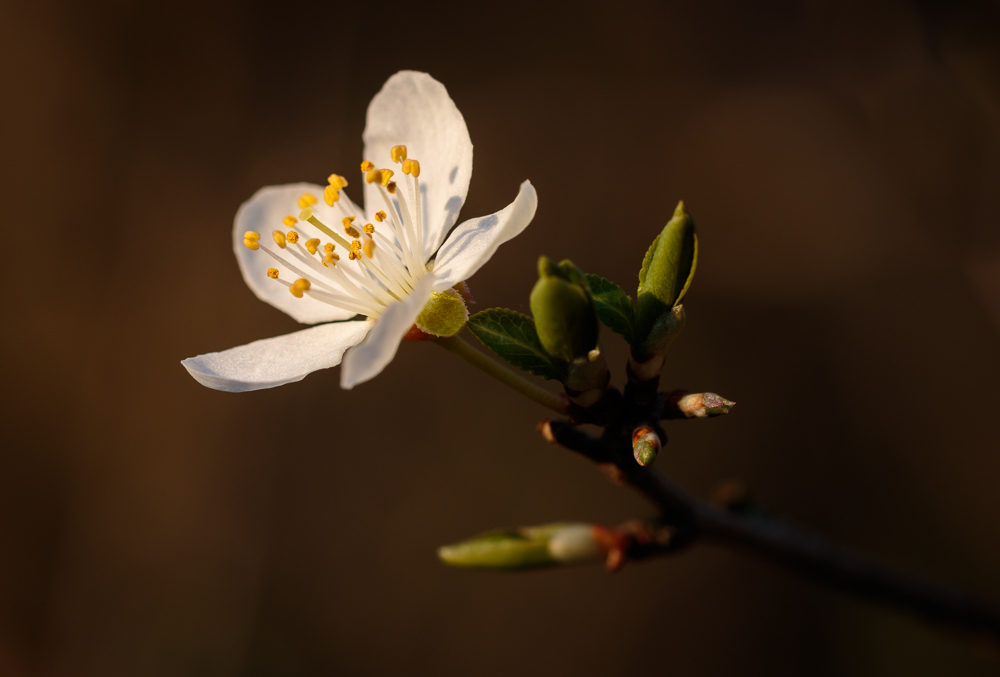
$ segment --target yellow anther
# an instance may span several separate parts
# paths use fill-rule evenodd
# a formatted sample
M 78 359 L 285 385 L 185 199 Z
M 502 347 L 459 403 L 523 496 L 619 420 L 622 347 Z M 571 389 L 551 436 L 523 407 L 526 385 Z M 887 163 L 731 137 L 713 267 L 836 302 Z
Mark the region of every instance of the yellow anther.
M 350 217 L 345 217 L 342 221 L 345 232 L 349 237 L 356 238 L 360 236 L 360 233 L 353 227 L 352 223 L 356 217 L 352 216 L 348 216 Z
M 287 245 L 286 243 L 286 239 L 282 231 L 276 230 L 272 234 L 275 242 L 281 249 L 285 249 Z
M 356 252 L 360 250 L 361 248 L 361 244 L 360 240 L 353 240 L 351 243 L 351 249 Z
M 363 227 L 364 232 L 369 235 L 373 234 L 375 231 L 373 224 L 369 223 Z
M 256 240 L 248 239 L 244 238 L 243 244 L 249 249 L 255 251 L 259 249 L 259 242 Z
M 390 182 L 385 186 L 389 194 L 394 194 L 396 190 L 396 183 L 394 182 Z
M 244 235 L 244 240 L 251 240 L 255 241 L 260 239 L 260 234 L 255 231 L 246 231 Z
M 392 161 L 398 163 L 404 162 L 407 158 L 407 149 L 405 145 L 396 145 L 391 148 L 390 153 Z
M 386 213 L 383 211 L 379 211 L 375 213 L 375 218 L 377 222 L 383 222 L 386 218 Z
M 295 231 L 289 231 L 286 236 L 287 243 L 295 244 L 299 239 L 299 234 Z
M 328 243 L 323 246 L 323 250 L 325 254 L 330 254 L 335 251 L 336 246 L 332 243 Z
M 408 159 L 403 163 L 402 170 L 404 174 L 412 175 L 415 178 L 419 177 L 420 171 L 420 165 L 418 161 L 413 159 Z
M 348 186 L 348 182 L 345 177 L 335 174 L 331 174 L 328 178 L 328 183 L 336 190 L 340 190 Z
M 323 259 L 325 263 L 335 266 L 336 262 L 340 260 L 340 256 L 334 253 L 328 253 Z
M 305 209 L 310 207 L 318 202 L 317 198 L 310 193 L 305 193 L 298 199 L 298 205 L 300 209 Z
M 291 294 L 297 298 L 303 298 L 303 291 L 308 291 L 311 287 L 311 283 L 306 279 L 300 278 L 290 285 L 289 290 Z
M 381 183 L 382 187 L 386 187 L 390 182 L 390 180 L 394 173 L 392 170 L 386 169 L 381 169 Z
M 365 237 L 362 247 L 365 255 L 369 259 L 373 258 L 375 247 L 374 240 L 370 237 Z
M 314 210 L 310 207 L 304 209 L 300 212 L 299 219 L 303 221 L 307 221 L 313 217 Z
M 349 259 L 353 261 L 359 258 L 358 253 L 357 255 L 355 251 L 351 251 L 349 254 Z
M 320 243 L 320 238 L 313 238 L 305 241 L 305 246 L 307 250 L 311 254 L 316 254 Z
M 365 176 L 365 181 L 368 183 L 381 182 L 382 178 L 382 170 L 372 169 L 367 172 Z
M 275 268 L 269 268 L 267 271 L 267 276 L 272 279 L 278 279 L 279 275 L 279 271 Z
M 366 160 L 361 163 L 361 172 L 365 173 L 369 172 L 375 168 L 375 166 L 371 161 Z
M 324 188 L 324 200 L 329 206 L 333 206 L 339 199 L 339 192 L 333 185 L 329 185 Z
M 285 226 L 290 228 L 295 226 L 298 221 L 295 216 L 291 215 L 287 215 L 282 222 Z

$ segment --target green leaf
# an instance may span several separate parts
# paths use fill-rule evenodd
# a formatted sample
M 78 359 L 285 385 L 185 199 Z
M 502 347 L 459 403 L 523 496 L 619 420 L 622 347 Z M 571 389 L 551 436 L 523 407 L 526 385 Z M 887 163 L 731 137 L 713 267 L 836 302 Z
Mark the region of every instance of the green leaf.
M 694 222 L 685 210 L 683 202 L 679 202 L 672 218 L 654 241 L 645 257 L 640 275 L 640 283 L 637 293 L 635 329 L 638 341 L 646 340 L 655 322 L 662 316 L 670 312 L 673 307 L 680 304 L 692 281 L 697 261 L 697 239 Z
M 659 233 L 651 243 L 644 257 L 639 274 L 639 288 L 641 289 L 644 283 L 655 252 L 657 244 L 661 235 Z
M 507 569 L 527 569 L 550 566 L 558 563 L 549 552 L 549 539 L 542 537 L 531 537 L 512 529 L 501 529 L 474 537 L 459 543 L 438 548 L 438 556 L 445 563 L 451 566 L 500 570 Z
M 591 292 L 598 318 L 613 331 L 621 335 L 631 344 L 633 339 L 634 313 L 632 300 L 620 286 L 609 280 L 594 274 L 587 274 L 586 279 Z
M 557 380 L 561 378 L 560 369 L 554 364 L 541 345 L 532 319 L 518 312 L 502 308 L 491 308 L 472 315 L 469 319 L 467 326 L 476 338 L 499 357 L 514 366 L 540 377 Z

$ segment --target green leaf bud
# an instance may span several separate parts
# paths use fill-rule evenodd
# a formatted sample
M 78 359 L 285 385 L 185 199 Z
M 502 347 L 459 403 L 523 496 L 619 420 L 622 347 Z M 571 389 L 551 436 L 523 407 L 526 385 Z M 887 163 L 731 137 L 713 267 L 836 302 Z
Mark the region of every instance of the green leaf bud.
M 634 347 L 641 347 L 642 352 L 660 354 L 655 351 L 670 343 L 666 338 L 672 339 L 680 329 L 677 325 L 677 318 L 665 318 L 680 304 L 690 285 L 696 268 L 698 244 L 694 222 L 685 210 L 683 202 L 679 202 L 672 218 L 653 242 L 645 256 L 639 276 L 640 281 L 637 294 L 635 340 Z
M 570 362 L 578 358 L 584 358 L 597 346 L 599 325 L 596 312 L 584 274 L 571 261 L 565 260 L 558 264 L 544 256 L 539 259 L 539 278 L 530 295 L 530 305 L 539 339 L 547 354 L 565 362 Z
M 603 543 L 593 525 L 578 523 L 554 523 L 538 526 L 495 530 L 456 544 L 439 548 L 438 556 L 446 564 L 459 567 L 504 570 L 519 570 L 577 563 L 603 561 L 607 554 L 607 546 Z

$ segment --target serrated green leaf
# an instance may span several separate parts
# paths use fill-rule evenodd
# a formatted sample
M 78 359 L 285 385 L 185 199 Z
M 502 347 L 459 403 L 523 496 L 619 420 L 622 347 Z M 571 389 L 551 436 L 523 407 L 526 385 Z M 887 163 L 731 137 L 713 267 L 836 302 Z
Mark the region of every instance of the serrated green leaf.
M 618 284 L 597 275 L 587 273 L 586 279 L 591 292 L 598 318 L 613 331 L 621 335 L 631 344 L 633 340 L 634 314 L 632 300 Z
M 531 318 L 515 311 L 502 308 L 491 308 L 472 315 L 468 321 L 467 327 L 479 341 L 502 359 L 512 365 L 540 377 L 556 380 L 561 378 L 560 371 L 543 349 Z
M 639 274 L 639 289 L 641 290 L 653 258 L 660 235 L 658 234 L 651 243 L 644 257 Z

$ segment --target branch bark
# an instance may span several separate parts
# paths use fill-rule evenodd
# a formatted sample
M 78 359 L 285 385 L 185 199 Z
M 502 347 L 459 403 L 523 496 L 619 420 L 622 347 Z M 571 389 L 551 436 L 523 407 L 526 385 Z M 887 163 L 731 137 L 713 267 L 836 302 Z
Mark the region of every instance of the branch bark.
M 738 513 L 715 506 L 690 494 L 653 467 L 639 467 L 630 456 L 624 459 L 621 449 L 626 442 L 615 435 L 598 438 L 578 430 L 567 421 L 549 421 L 540 426 L 546 439 L 577 452 L 598 464 L 612 480 L 629 486 L 650 501 L 660 511 L 660 520 L 675 530 L 668 542 L 646 546 L 629 556 L 633 559 L 668 554 L 698 543 L 715 544 L 744 551 L 787 568 L 823 584 L 873 601 L 891 605 L 927 620 L 986 635 L 1000 643 L 1000 608 L 977 597 L 947 585 L 898 572 L 875 561 L 835 546 L 808 531 L 796 528 L 782 521 L 752 513 Z

